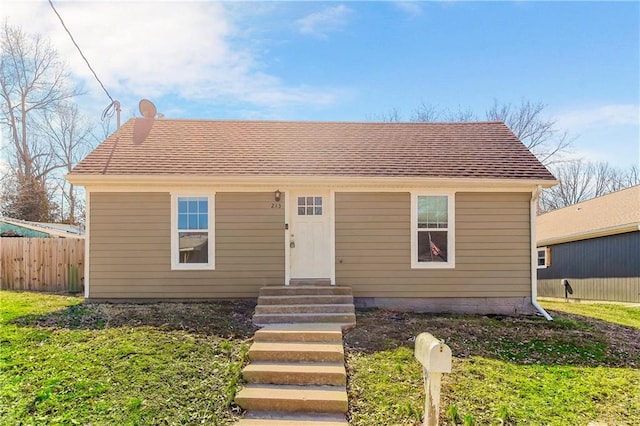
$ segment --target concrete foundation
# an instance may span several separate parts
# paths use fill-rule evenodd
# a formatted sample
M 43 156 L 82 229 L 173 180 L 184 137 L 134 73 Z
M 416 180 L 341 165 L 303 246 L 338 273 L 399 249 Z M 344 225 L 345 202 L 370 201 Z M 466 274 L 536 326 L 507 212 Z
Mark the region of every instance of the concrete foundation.
M 454 313 L 477 314 L 522 315 L 534 315 L 536 311 L 532 304 L 530 297 L 473 298 L 388 298 L 366 297 L 354 297 L 354 303 L 357 308 L 378 308 L 396 311 L 428 313 Z

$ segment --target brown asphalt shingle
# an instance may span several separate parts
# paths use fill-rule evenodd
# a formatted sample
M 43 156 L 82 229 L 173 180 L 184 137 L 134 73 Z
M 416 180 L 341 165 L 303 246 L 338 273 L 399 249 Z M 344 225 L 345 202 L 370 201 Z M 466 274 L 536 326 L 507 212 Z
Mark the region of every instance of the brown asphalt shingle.
M 490 178 L 553 180 L 552 176 L 511 132 L 504 124 L 496 122 L 466 123 L 373 123 L 174 120 L 170 119 L 154 120 L 139 118 L 130 120 L 93 151 L 72 171 L 70 175 L 184 175 L 207 176 L 300 176 Z

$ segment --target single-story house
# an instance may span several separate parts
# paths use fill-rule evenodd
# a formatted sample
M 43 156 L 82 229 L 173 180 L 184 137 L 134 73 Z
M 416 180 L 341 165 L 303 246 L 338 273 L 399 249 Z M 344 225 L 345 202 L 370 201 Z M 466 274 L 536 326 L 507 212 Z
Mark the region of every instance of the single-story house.
M 262 286 L 282 286 L 297 278 L 324 278 L 334 284 L 351 287 L 357 305 L 444 312 L 525 313 L 534 311 L 536 270 L 534 227 L 536 199 L 542 188 L 554 185 L 556 180 L 502 122 L 447 123 L 300 122 L 132 118 L 110 136 L 66 176 L 71 183 L 87 188 L 87 250 L 85 295 L 88 300 L 112 300 L 256 298 Z
M 640 303 L 640 185 L 628 188 L 541 215 L 537 219 L 538 295 L 542 297 L 565 298 L 565 281 L 568 281 L 566 296 L 571 299 L 597 300 Z

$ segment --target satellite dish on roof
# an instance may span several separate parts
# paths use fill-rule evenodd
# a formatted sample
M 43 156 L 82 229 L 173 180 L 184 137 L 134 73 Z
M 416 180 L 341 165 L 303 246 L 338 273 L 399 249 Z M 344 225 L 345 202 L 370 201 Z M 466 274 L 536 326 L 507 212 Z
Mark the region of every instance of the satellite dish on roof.
M 157 110 L 154 104 L 150 101 L 146 99 L 142 99 L 139 103 L 139 110 L 141 114 L 144 118 L 149 118 L 153 119 L 156 116 Z

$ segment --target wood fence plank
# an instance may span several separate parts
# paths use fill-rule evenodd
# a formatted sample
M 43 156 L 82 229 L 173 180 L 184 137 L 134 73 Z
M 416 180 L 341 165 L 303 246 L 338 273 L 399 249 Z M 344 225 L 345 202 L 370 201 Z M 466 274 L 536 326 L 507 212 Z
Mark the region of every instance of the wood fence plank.
M 76 285 L 75 291 L 82 291 L 84 282 L 83 270 L 84 260 L 84 240 L 72 238 L 0 238 L 0 289 L 37 291 L 46 292 L 69 292 L 72 285 Z

